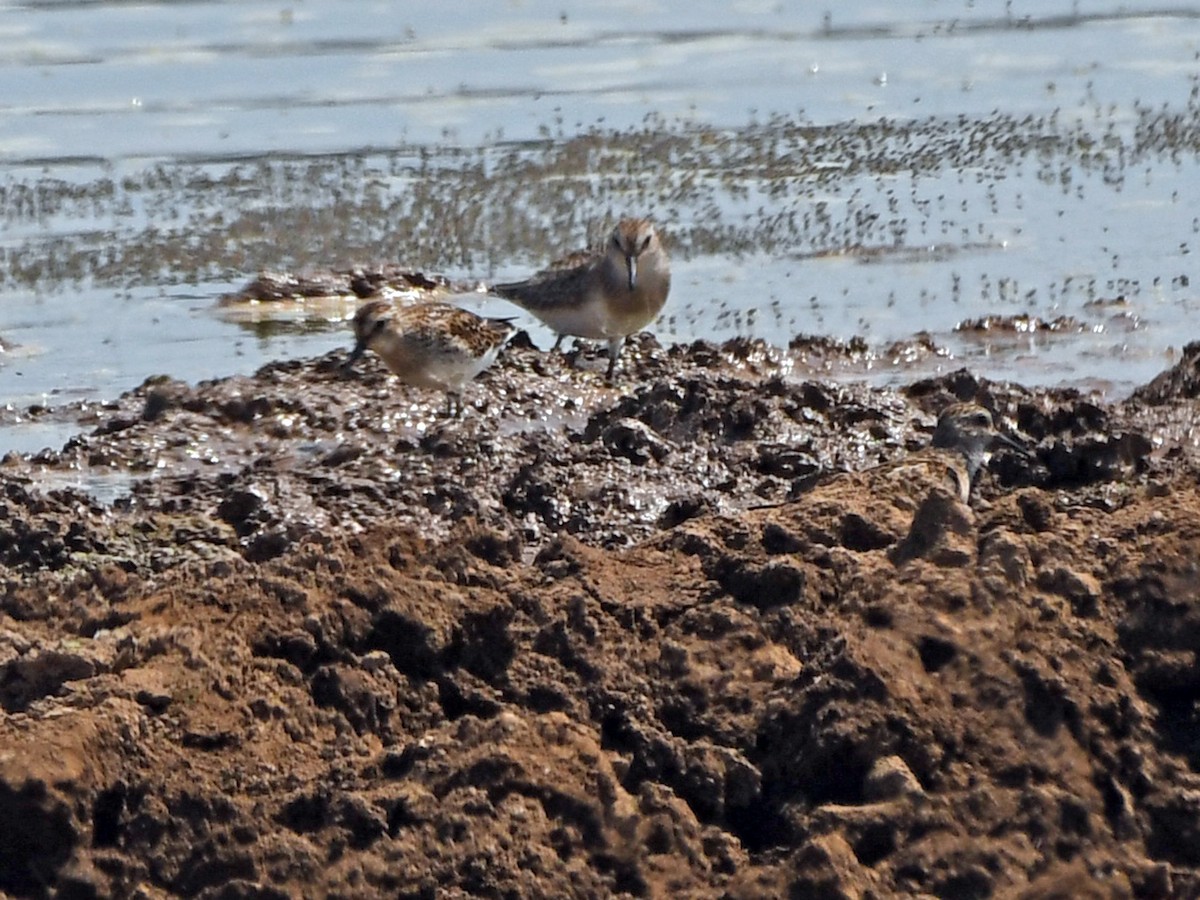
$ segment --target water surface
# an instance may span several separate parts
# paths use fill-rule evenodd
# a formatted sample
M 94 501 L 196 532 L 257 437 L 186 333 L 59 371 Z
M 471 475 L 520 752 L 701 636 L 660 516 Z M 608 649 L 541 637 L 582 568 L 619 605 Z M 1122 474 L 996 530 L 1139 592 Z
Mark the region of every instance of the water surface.
M 31 450 L 62 435 L 25 426 L 28 405 L 104 401 L 160 372 L 191 381 L 253 370 L 268 360 L 347 346 L 346 308 L 258 318 L 222 316 L 214 301 L 263 269 L 337 267 L 388 259 L 474 281 L 517 277 L 593 239 L 621 213 L 651 214 L 669 235 L 674 273 L 672 296 L 655 330 L 663 341 L 753 335 L 784 347 L 798 333 L 865 338 L 880 355 L 853 376 L 887 381 L 967 365 L 980 374 L 1038 384 L 1070 384 L 1119 396 L 1163 368 L 1192 333 L 1195 270 L 1200 14 L 1149 3 L 863 2 L 829 6 L 769 3 L 586 6 L 525 2 L 458 10 L 435 4 L 321 2 L 15 3 L 0 5 L 0 340 L 0 403 L 5 403 L 0 449 Z M 981 317 L 1020 315 L 1057 325 L 1023 332 L 957 328 Z M 939 353 L 908 365 L 886 349 L 923 331 Z M 512 307 L 475 297 L 491 313 Z M 525 318 L 536 341 L 549 335 Z

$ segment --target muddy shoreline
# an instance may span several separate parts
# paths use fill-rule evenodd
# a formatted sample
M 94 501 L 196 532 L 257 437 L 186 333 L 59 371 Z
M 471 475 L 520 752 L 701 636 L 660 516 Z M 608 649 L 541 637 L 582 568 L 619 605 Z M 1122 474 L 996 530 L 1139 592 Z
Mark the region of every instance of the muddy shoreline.
M 1200 512 L 1194 402 L 1200 387 L 1200 345 L 1189 345 L 1178 365 L 1118 404 L 1071 390 L 1032 390 L 959 371 L 892 390 L 809 379 L 765 344 L 749 341 L 664 347 L 643 335 L 628 348 L 617 387 L 604 385 L 602 358 L 586 352 L 573 368 L 519 340 L 466 394 L 467 415 L 445 419 L 441 399 L 397 385 L 373 358 L 351 379 L 338 370 L 343 353 L 271 364 L 254 374 L 191 385 L 161 378 L 89 412 L 88 427 L 60 449 L 0 463 L 0 706 L 0 891 L 19 897 L 549 896 L 1184 897 L 1200 894 L 1200 667 L 1198 660 Z M 1032 456 L 996 455 L 969 508 L 937 508 L 858 473 L 924 446 L 938 410 L 954 400 L 979 401 L 1027 440 Z M 81 473 L 125 479 L 115 503 L 57 484 Z M 791 359 L 854 352 L 816 342 L 792 347 Z

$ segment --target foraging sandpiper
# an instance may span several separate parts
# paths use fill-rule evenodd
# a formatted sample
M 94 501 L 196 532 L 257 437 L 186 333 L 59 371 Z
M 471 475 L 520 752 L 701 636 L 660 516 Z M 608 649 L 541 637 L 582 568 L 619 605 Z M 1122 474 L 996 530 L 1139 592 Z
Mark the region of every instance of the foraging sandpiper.
M 509 320 L 483 318 L 459 307 L 439 302 L 428 302 L 398 307 L 385 300 L 371 300 L 358 308 L 353 319 L 356 343 L 344 366 L 347 371 L 369 348 L 381 357 L 389 369 L 403 382 L 419 387 L 440 390 L 448 395 L 448 412 L 462 411 L 460 390 L 494 361 L 503 346 L 517 330 Z

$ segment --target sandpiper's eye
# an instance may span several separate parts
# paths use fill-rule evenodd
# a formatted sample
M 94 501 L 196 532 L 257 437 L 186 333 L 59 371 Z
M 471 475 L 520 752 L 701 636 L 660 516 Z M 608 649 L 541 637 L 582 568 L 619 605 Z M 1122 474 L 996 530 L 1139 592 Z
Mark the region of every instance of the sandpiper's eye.
M 612 243 L 617 249 L 621 249 L 621 243 L 619 234 L 614 233 L 612 237 Z
M 641 251 L 645 251 L 647 249 L 651 239 L 649 234 L 643 240 L 641 246 Z
M 388 319 L 382 318 L 378 318 L 374 323 L 371 329 L 373 333 L 379 333 L 386 327 Z

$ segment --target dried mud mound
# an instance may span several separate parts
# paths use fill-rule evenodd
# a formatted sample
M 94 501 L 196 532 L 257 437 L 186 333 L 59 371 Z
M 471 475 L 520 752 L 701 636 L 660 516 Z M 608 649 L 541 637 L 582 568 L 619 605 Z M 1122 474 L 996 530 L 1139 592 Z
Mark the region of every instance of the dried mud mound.
M 462 420 L 439 418 L 440 400 L 397 386 L 372 361 L 355 380 L 339 376 L 336 357 L 269 366 L 257 375 L 190 386 L 158 379 L 111 405 L 62 450 L 0 465 L 0 891 L 15 897 L 565 896 L 860 897 L 1188 897 L 1200 895 L 1200 487 L 1190 415 L 1187 368 L 1124 404 L 983 382 L 963 371 L 893 392 L 806 382 L 753 343 L 664 349 L 642 339 L 628 358 L 623 388 L 604 388 L 591 358 L 576 371 L 520 346 L 476 385 Z M 938 408 L 971 398 L 1023 432 L 1032 454 L 996 456 L 970 504 L 866 469 L 922 447 Z M 53 485 L 62 472 L 129 478 L 130 496 L 110 505 Z

